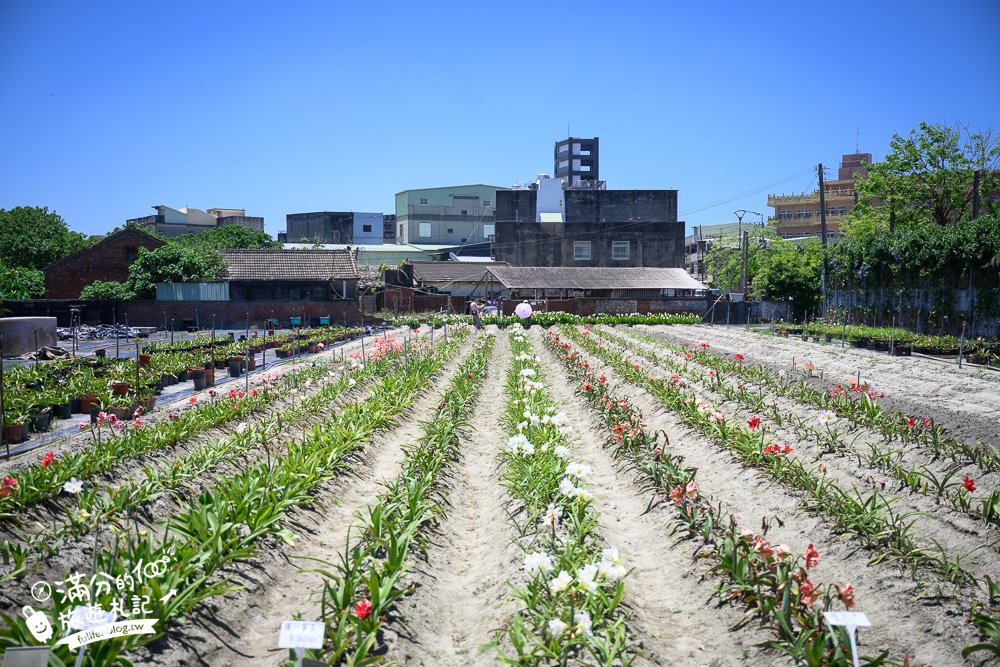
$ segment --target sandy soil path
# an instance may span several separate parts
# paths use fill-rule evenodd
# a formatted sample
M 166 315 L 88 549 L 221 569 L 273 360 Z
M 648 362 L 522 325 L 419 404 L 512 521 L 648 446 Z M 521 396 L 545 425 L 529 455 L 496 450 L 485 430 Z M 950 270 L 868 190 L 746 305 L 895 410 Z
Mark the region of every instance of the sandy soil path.
M 453 473 L 449 475 L 446 513 L 430 538 L 432 545 L 425 561 L 419 563 L 409 579 L 416 591 L 398 607 L 403 623 L 386 631 L 387 657 L 404 665 L 449 667 L 498 665 L 492 633 L 514 609 L 505 582 L 521 576 L 520 551 L 512 541 L 503 508 L 509 497 L 498 481 L 496 455 L 506 440 L 498 424 L 504 405 L 504 384 L 511 357 L 507 336 L 501 333 L 497 338 L 488 375 L 474 411 L 474 431 L 462 437 L 461 459 Z
M 622 381 L 615 371 L 594 357 L 584 354 L 595 372 L 605 374 L 611 382 L 630 394 L 635 405 L 642 411 L 651 430 L 663 430 L 669 438 L 671 452 L 684 457 L 685 463 L 698 469 L 698 485 L 723 505 L 724 514 L 734 514 L 741 526 L 759 530 L 763 521 L 778 517 L 783 524 L 773 521 L 768 537 L 772 542 L 788 544 L 793 552 L 802 553 L 808 544 L 813 543 L 821 555 L 814 582 L 853 584 L 860 609 L 868 614 L 874 625 L 860 634 L 860 646 L 865 655 L 887 649 L 895 660 L 907 655 L 918 664 L 948 665 L 961 663 L 960 649 L 976 640 L 976 633 L 964 620 L 938 601 L 914 602 L 915 582 L 888 564 L 869 568 L 870 554 L 862 550 L 847 536 L 835 533 L 819 518 L 804 511 L 798 497 L 739 464 L 732 455 L 682 423 L 643 390 Z

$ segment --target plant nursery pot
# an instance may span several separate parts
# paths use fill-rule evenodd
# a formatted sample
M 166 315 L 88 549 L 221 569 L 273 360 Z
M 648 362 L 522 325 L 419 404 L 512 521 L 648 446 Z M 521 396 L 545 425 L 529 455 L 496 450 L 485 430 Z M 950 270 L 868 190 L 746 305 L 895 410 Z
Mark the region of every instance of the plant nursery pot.
M 215 369 L 226 369 L 228 361 L 224 359 L 218 359 L 214 361 L 214 365 Z
M 52 408 L 54 416 L 61 419 L 70 419 L 73 413 L 71 401 L 66 403 L 53 405 Z
M 234 359 L 229 360 L 229 373 L 230 377 L 238 377 L 241 375 L 242 365 L 242 360 Z
M 3 427 L 3 438 L 6 443 L 11 444 L 16 444 L 21 442 L 21 436 L 22 424 L 12 424 Z
M 206 371 L 214 369 L 214 362 L 208 361 L 210 362 L 204 362 L 202 366 Z
M 253 371 L 256 367 L 256 362 L 255 357 L 251 356 L 246 359 L 246 367 L 248 371 Z
M 87 394 L 80 397 L 79 401 L 80 405 L 78 412 L 85 414 L 90 412 L 97 404 L 97 396 L 93 394 Z
M 48 409 L 35 413 L 30 423 L 31 429 L 36 432 L 40 432 L 47 431 L 52 419 L 52 414 L 50 410 Z
M 200 376 L 196 375 L 193 378 L 193 385 L 195 391 L 199 391 L 205 389 L 207 385 L 206 375 L 203 371 Z
M 188 379 L 188 370 L 186 369 L 177 373 L 177 378 L 178 382 L 186 382 Z
M 20 425 L 20 442 L 24 442 L 24 441 L 28 440 L 29 434 L 29 424 L 30 423 L 26 422 Z
M 318 350 L 318 348 L 316 344 L 315 343 L 311 343 L 307 345 L 307 352 L 311 354 L 315 354 Z
M 100 412 L 100 408 L 97 406 L 95 406 L 90 408 L 87 412 L 89 413 L 91 424 L 95 424 L 97 422 L 98 416 Z
M 151 362 L 151 357 L 147 354 L 138 354 L 139 366 L 149 366 Z
M 144 411 L 148 412 L 154 408 L 156 403 L 156 396 L 150 396 L 142 399 L 141 404 L 143 405 Z
M 129 407 L 118 405 L 110 406 L 107 410 L 108 414 L 112 414 L 120 420 L 124 420 L 126 416 L 130 411 Z
M 112 395 L 122 395 L 126 394 L 129 388 L 129 383 L 125 382 L 112 382 Z
M 830 333 L 826 333 L 828 334 L 825 334 L 825 341 L 828 343 L 832 342 L 833 336 L 834 335 Z
M 211 387 L 215 385 L 214 379 L 215 375 L 215 368 L 206 370 L 205 378 L 205 387 Z
M 84 412 L 81 408 L 81 402 L 79 398 L 71 399 L 69 403 L 70 407 L 71 414 L 79 414 Z
M 100 358 L 106 358 L 106 349 L 102 348 L 101 348 L 94 350 L 95 357 Z
M 896 345 L 893 350 L 893 356 L 911 356 L 912 348 L 908 346 L 904 346 Z

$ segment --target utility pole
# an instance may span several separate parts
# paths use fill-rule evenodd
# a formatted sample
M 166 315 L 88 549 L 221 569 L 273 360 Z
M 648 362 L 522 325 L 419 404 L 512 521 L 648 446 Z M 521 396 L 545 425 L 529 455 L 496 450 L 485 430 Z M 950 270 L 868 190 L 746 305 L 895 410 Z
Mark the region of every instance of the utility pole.
M 821 290 L 823 309 L 823 317 L 826 313 L 827 294 L 826 287 L 827 263 L 826 257 L 827 235 L 827 213 L 825 203 L 824 178 L 824 172 L 822 163 L 818 163 L 818 176 L 820 203 L 821 236 L 821 240 L 823 251 L 823 255 L 821 277 Z
M 746 297 L 748 273 L 748 244 L 749 232 L 744 230 L 742 241 L 742 275 L 741 290 L 744 296 L 744 301 L 748 300 Z

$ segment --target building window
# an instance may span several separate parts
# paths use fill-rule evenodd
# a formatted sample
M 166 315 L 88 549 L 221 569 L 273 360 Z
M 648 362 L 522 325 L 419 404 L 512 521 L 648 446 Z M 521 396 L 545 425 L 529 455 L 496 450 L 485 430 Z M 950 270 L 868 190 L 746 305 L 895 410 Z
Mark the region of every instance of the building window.
M 371 233 L 372 231 L 372 225 L 368 224 L 366 224 L 362 226 L 362 228 L 364 233 Z
M 483 206 L 486 207 L 490 207 L 491 205 L 491 200 L 484 200 L 483 202 Z
M 419 225 L 419 236 L 423 238 L 429 238 L 431 235 L 431 223 L 420 222 Z
M 839 206 L 837 210 L 838 210 L 838 216 L 842 216 L 846 215 L 847 210 L 845 206 Z
M 495 234 L 495 224 L 483 224 L 483 235 L 484 239 L 487 239 Z
M 464 209 L 462 210 L 461 211 L 461 215 L 468 215 L 468 211 Z
M 574 241 L 574 260 L 591 260 L 591 241 Z
M 630 257 L 630 241 L 612 241 L 612 260 L 628 260 Z
M 426 198 L 420 198 L 420 200 L 419 200 L 421 205 L 427 205 L 428 203 L 428 199 Z
M 404 237 L 404 226 L 401 224 L 399 227 L 398 237 L 402 238 Z
M 806 219 L 811 218 L 812 212 L 811 210 L 803 210 L 802 213 L 802 217 Z
M 129 246 L 125 248 L 126 261 L 129 265 L 133 263 L 137 260 L 137 256 L 138 248 L 134 246 Z
M 827 214 L 828 216 L 832 216 L 836 215 L 836 208 L 832 206 L 831 206 L 827 208 Z
M 454 234 L 454 229 L 452 228 L 447 228 L 446 234 Z

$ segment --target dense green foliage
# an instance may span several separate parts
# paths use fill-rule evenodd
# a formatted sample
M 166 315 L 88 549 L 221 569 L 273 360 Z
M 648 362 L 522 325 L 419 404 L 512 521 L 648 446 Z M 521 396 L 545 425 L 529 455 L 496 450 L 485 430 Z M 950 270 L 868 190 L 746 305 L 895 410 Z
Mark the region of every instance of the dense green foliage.
M 0 257 L 0 301 L 7 300 L 19 300 L 43 297 L 45 292 L 44 279 L 44 274 L 36 269 L 13 266 L 8 266 L 4 260 Z
M 159 282 L 204 282 L 211 281 L 225 269 L 225 260 L 215 249 L 190 247 L 175 243 L 169 243 L 153 251 L 143 248 L 139 249 L 138 258 L 129 268 L 129 278 L 126 284 L 127 291 L 139 299 L 155 298 L 155 284 Z
M 216 249 L 281 249 L 282 245 L 265 232 L 252 230 L 235 224 L 230 224 L 195 233 L 182 235 L 170 241 L 189 248 L 201 249 L 205 248 Z
M 0 256 L 8 266 L 32 269 L 41 269 L 55 261 L 90 244 L 94 239 L 83 234 L 70 231 L 65 221 L 54 211 L 50 212 L 47 207 L 20 206 L 10 209 L 0 209 Z
M 800 244 L 791 243 L 779 239 L 768 243 L 767 249 L 761 252 L 757 259 L 752 285 L 753 292 L 764 299 L 775 301 L 790 300 L 798 313 L 805 313 L 815 308 L 821 299 L 821 270 L 823 262 L 821 242 L 817 239 L 810 239 Z
M 81 299 L 106 300 L 127 300 L 135 297 L 123 283 L 116 281 L 102 281 L 98 280 L 85 287 L 81 293 Z

